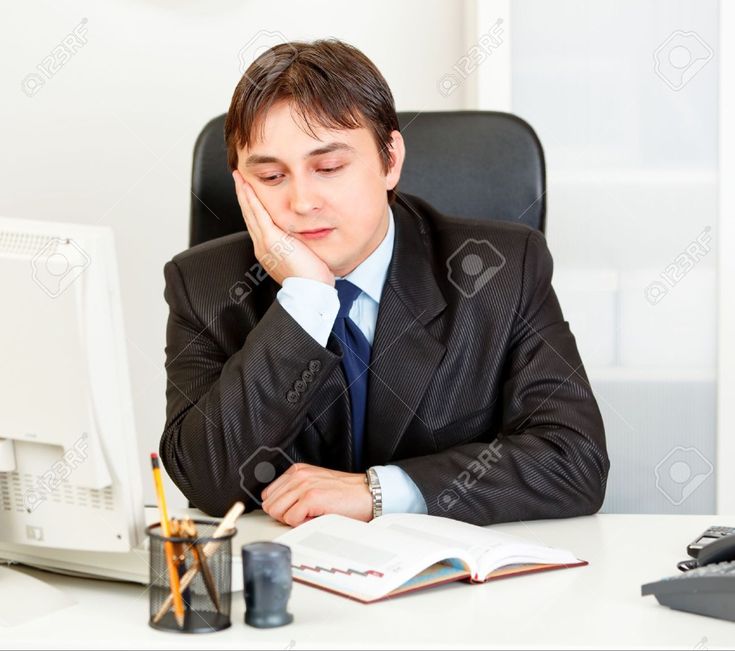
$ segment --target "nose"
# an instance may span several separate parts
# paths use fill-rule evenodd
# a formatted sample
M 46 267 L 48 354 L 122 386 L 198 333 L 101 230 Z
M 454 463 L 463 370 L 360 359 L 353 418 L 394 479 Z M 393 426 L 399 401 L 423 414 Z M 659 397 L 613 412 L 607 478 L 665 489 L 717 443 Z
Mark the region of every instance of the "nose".
M 317 211 L 321 208 L 321 199 L 312 186 L 309 179 L 305 178 L 297 178 L 293 177 L 291 184 L 290 207 L 294 213 L 304 216 Z

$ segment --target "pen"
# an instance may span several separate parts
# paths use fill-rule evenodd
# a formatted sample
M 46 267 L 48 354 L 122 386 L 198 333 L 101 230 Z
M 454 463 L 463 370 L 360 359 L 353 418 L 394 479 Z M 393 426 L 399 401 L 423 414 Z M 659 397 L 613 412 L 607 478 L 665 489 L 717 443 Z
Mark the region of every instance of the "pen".
M 197 536 L 197 532 L 196 527 L 192 519 L 188 518 L 187 520 L 183 521 L 187 535 L 193 539 L 193 550 L 196 561 L 201 566 L 200 569 L 207 591 L 218 613 L 221 609 L 215 580 L 204 553 L 202 544 L 196 542 Z
M 173 600 L 175 617 L 179 628 L 183 627 L 184 621 L 184 613 L 183 602 L 180 590 L 180 585 L 178 569 L 174 561 L 174 553 L 173 546 L 170 540 L 165 540 L 164 545 L 165 553 L 171 591 L 171 596 Z M 170 526 L 160 472 L 158 456 L 155 452 L 151 454 L 151 459 L 154 481 L 160 513 L 161 521 L 161 527 L 163 534 L 167 539 L 171 537 Z

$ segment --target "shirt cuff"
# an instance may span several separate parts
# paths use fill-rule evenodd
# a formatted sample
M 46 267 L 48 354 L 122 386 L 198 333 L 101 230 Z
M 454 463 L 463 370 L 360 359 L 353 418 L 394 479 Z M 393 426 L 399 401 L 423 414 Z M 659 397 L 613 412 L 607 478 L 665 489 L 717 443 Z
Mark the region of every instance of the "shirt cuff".
M 373 466 L 378 478 L 382 492 L 383 514 L 396 513 L 427 513 L 427 506 L 422 494 L 408 474 L 400 467 L 392 465 Z
M 334 324 L 340 305 L 336 288 L 316 280 L 292 276 L 284 279 L 282 286 L 275 297 L 281 305 L 307 333 L 321 345 L 325 348 Z

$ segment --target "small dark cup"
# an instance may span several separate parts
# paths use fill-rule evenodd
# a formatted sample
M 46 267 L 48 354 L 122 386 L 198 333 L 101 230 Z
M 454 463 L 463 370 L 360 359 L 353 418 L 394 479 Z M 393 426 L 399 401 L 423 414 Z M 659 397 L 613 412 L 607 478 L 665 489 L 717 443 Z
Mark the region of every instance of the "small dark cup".
M 287 606 L 292 586 L 291 549 L 286 545 L 270 542 L 256 542 L 242 546 L 243 586 L 246 610 L 244 620 L 250 626 L 261 628 L 268 628 L 286 625 L 293 621 L 293 615 L 287 612 Z

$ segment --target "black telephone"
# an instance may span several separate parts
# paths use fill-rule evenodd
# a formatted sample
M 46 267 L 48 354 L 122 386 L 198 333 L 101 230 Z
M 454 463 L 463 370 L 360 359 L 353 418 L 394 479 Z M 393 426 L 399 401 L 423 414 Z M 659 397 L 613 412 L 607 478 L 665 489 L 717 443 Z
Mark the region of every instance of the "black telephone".
M 642 596 L 654 595 L 660 604 L 665 605 L 673 609 L 710 616 L 735 622 L 735 528 L 711 527 L 688 547 L 689 554 L 696 555 L 696 560 L 685 561 L 689 567 L 684 568 L 679 564 L 680 569 L 687 569 L 681 574 L 669 577 L 641 586 Z
M 705 547 L 721 538 L 735 534 L 735 527 L 711 526 L 701 535 L 687 546 L 687 553 L 693 558 L 698 558 L 700 551 Z

